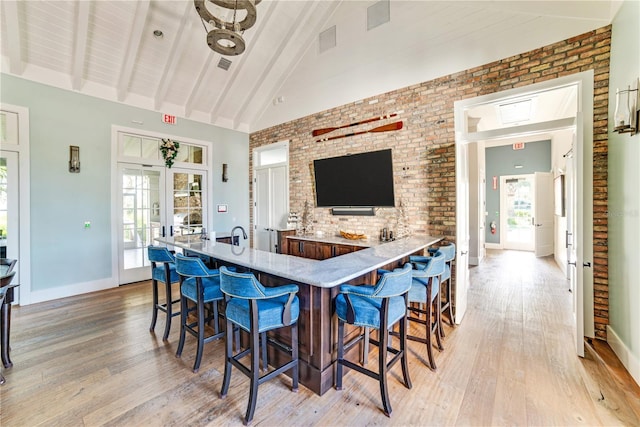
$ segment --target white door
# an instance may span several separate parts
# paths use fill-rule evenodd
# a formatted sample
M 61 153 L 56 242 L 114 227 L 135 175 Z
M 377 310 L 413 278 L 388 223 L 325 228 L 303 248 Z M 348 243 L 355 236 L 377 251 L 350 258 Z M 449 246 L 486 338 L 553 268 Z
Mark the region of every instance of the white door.
M 460 324 L 467 308 L 467 293 L 469 282 L 468 254 L 470 238 L 469 227 L 469 167 L 468 163 L 469 153 L 469 144 L 463 141 L 457 140 L 456 147 L 456 246 L 457 250 L 456 259 L 455 296 L 454 307 L 455 305 L 455 323 Z
M 286 165 L 256 168 L 255 173 L 255 223 L 254 227 L 255 235 L 255 248 L 261 250 L 273 252 L 277 251 L 277 230 L 285 228 L 288 215 L 288 174 Z
M 0 258 L 19 259 L 20 240 L 19 223 L 19 185 L 18 162 L 18 153 L 5 151 L 0 151 Z M 20 283 L 20 268 L 16 268 L 16 275 L 13 280 L 13 283 Z M 17 288 L 14 297 L 14 302 L 19 303 L 19 288 Z
M 533 251 L 535 238 L 534 227 L 535 182 L 533 174 L 524 174 L 520 175 L 515 175 L 501 176 L 500 195 L 500 240 L 501 246 L 505 249 Z
M 164 168 L 120 163 L 118 167 L 119 183 L 118 212 L 119 238 L 118 259 L 119 273 L 119 284 L 128 283 L 150 279 L 150 263 L 148 259 L 146 247 L 153 244 L 153 239 L 166 234 L 165 207 L 165 177 Z
M 262 168 L 255 171 L 254 188 L 255 188 L 254 197 L 255 211 L 254 236 L 255 240 L 254 247 L 259 250 L 270 251 L 271 245 L 271 228 L 269 211 L 270 207 L 269 168 Z
M 161 236 L 176 236 L 199 235 L 203 230 L 207 216 L 206 201 L 206 172 L 187 169 L 157 167 L 122 163 L 117 166 L 120 179 L 119 212 L 119 284 L 129 283 L 150 279 L 150 263 L 148 259 L 147 247 L 154 244 L 154 239 Z
M 554 201 L 553 174 L 548 172 L 535 172 L 534 175 L 535 182 L 534 187 L 535 200 L 534 207 L 534 216 L 533 218 L 535 238 L 535 256 L 540 257 L 551 255 L 554 253 Z
M 574 296 L 576 303 L 576 349 L 579 356 L 584 357 L 584 336 L 594 337 L 595 333 L 593 321 L 594 317 L 593 284 L 593 271 L 592 267 L 593 255 L 593 149 L 591 141 L 585 141 L 583 130 L 583 113 L 579 112 L 576 118 L 575 171 L 575 228 L 574 242 L 575 256 L 576 280 Z

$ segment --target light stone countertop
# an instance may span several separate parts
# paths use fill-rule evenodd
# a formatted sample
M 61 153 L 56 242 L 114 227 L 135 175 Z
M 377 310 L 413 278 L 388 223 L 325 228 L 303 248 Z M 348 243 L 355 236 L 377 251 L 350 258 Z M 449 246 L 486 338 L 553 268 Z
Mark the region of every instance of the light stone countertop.
M 290 280 L 294 283 L 302 283 L 324 288 L 334 287 L 423 249 L 441 240 L 441 237 L 427 236 L 419 236 L 400 239 L 321 261 L 288 255 L 269 252 L 207 240 L 203 241 L 196 237 L 187 240 L 175 241 L 173 237 L 155 238 L 157 242 L 203 254 L 225 262 L 284 278 Z M 308 240 L 313 240 L 309 235 Z

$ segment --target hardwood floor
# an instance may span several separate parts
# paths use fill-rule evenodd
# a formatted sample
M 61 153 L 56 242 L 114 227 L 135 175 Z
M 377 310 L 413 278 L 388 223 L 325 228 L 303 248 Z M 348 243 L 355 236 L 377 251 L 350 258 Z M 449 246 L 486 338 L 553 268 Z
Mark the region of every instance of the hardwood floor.
M 426 366 L 426 347 L 410 341 L 410 372 L 414 388 L 407 390 L 402 384 L 399 364 L 392 370 L 389 391 L 393 408 L 391 419 L 383 416 L 377 382 L 365 376 L 350 373 L 345 376 L 343 391 L 330 390 L 321 398 L 302 386 L 297 394 L 290 391 L 290 378 L 282 376 L 260 386 L 254 425 L 355 426 L 364 425 L 640 425 L 640 394 L 635 383 L 614 378 L 604 365 L 616 366 L 606 343 L 595 342 L 583 360 L 575 356 L 570 294 L 565 280 L 550 258 L 536 259 L 530 253 L 492 251 L 481 266 L 472 268 L 468 311 L 461 325 L 453 329 L 446 327 L 445 351 L 436 353 L 438 371 L 432 372 Z M 162 342 L 163 319 L 159 320 L 154 335 L 148 331 L 151 314 L 151 289 L 149 281 L 106 291 L 22 307 L 14 307 L 12 327 L 12 368 L 3 370 L 7 383 L 0 388 L 0 425 L 7 426 L 63 425 L 67 426 L 210 425 L 240 425 L 246 409 L 249 384 L 247 377 L 234 370 L 229 395 L 224 401 L 219 398 L 223 367 L 223 342 L 207 343 L 199 373 L 192 374 L 195 340 L 188 336 L 182 359 L 175 358 L 179 327 L 175 317 L 168 343 Z M 375 364 L 377 355 L 372 354 L 369 363 Z

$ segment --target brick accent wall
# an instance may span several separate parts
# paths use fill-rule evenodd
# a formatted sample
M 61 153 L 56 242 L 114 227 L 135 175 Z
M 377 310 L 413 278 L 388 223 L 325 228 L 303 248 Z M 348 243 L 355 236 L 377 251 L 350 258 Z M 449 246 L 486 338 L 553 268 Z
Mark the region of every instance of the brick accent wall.
M 455 211 L 456 207 L 455 168 L 454 101 L 494 93 L 592 69 L 594 73 L 593 183 L 594 187 L 594 293 L 596 337 L 605 339 L 608 319 L 607 214 L 607 153 L 609 62 L 611 27 L 607 26 L 566 40 L 474 68 L 338 107 L 250 134 L 250 150 L 282 140 L 290 140 L 290 209 L 301 214 L 305 200 L 314 203 L 313 159 L 391 148 L 393 152 L 396 206 L 401 200 L 405 206 L 409 227 L 414 235 L 427 234 L 440 235 L 455 241 Z M 333 235 L 342 230 L 363 233 L 376 239 L 382 226 L 396 230 L 398 210 L 393 208 L 379 208 L 374 217 L 332 216 L 327 208 L 313 209 L 315 230 Z M 400 116 L 359 126 L 356 131 L 366 130 L 398 120 L 404 120 L 403 130 L 381 133 L 371 133 L 321 142 L 311 135 L 314 129 L 342 125 L 400 111 Z M 341 130 L 329 135 L 339 135 Z

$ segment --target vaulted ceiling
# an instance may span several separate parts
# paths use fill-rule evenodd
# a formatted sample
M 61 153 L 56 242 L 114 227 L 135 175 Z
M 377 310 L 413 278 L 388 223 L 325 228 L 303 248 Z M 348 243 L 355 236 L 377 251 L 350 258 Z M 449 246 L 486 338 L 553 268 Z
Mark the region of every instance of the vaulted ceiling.
M 344 104 L 483 64 L 577 35 L 610 24 L 617 2 L 592 0 L 548 1 L 409 1 L 271 0 L 262 0 L 257 6 L 257 23 L 244 33 L 246 51 L 238 56 L 224 57 L 207 47 L 205 30 L 192 0 L 138 0 L 21 1 L 1 0 L 2 72 L 86 94 L 245 132 L 251 132 Z M 217 66 L 223 57 L 231 61 L 228 71 Z M 156 29 L 162 31 L 164 37 L 153 36 Z M 382 23 L 388 10 L 389 21 Z M 206 0 L 212 12 L 216 8 Z

